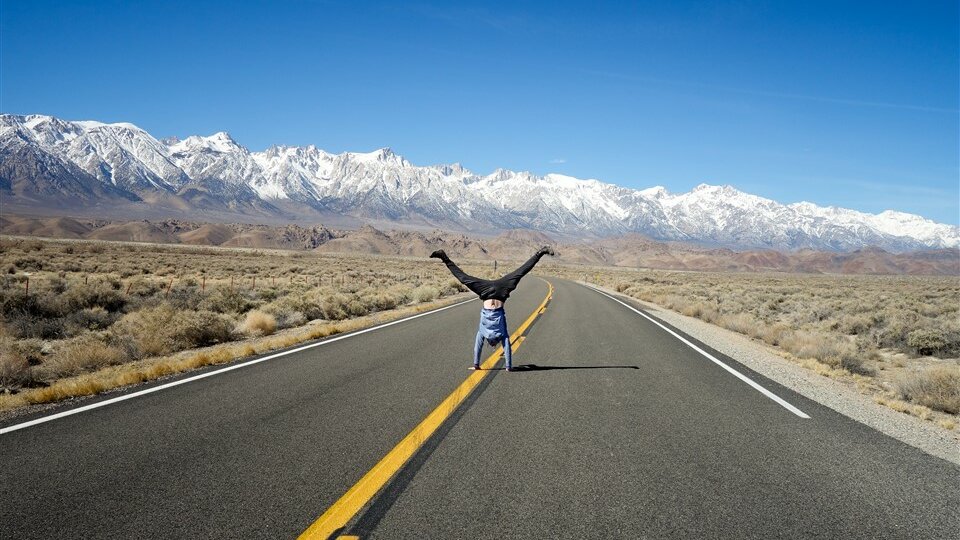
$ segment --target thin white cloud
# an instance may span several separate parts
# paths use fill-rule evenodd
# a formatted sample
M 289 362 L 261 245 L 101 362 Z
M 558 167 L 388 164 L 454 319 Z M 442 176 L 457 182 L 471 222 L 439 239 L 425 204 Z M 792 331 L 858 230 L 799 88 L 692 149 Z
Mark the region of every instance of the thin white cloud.
M 552 159 L 548 162 L 551 164 L 564 164 L 568 161 L 564 158 L 554 158 L 556 159 Z
M 945 199 L 953 205 L 958 191 L 957 189 L 947 189 L 935 187 L 929 187 L 915 184 L 911 185 L 860 180 L 846 180 L 849 184 L 859 188 L 889 194 L 918 196 Z
M 881 102 L 791 93 L 787 92 L 758 90 L 686 81 L 636 76 L 622 73 L 592 70 L 579 70 L 585 73 L 618 79 L 649 83 L 671 85 L 750 95 L 831 103 L 853 106 L 910 110 L 927 112 L 957 114 L 958 109 L 914 104 Z

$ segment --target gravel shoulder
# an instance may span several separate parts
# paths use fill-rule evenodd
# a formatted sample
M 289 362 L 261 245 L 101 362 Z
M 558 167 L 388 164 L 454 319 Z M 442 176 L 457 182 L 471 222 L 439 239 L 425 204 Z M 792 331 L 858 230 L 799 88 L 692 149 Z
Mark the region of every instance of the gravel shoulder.
M 960 465 L 960 435 L 930 422 L 898 412 L 874 402 L 872 397 L 860 394 L 854 385 L 822 376 L 781 356 L 771 347 L 748 337 L 622 294 L 610 289 L 580 281 L 583 285 L 596 288 L 630 303 L 641 306 L 651 315 L 676 328 L 770 379 L 837 412 L 929 454 Z

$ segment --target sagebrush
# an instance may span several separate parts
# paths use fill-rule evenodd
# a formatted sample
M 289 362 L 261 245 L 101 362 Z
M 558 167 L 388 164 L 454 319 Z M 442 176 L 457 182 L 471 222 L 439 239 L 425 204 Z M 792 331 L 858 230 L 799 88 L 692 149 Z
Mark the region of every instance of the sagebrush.
M 453 295 L 464 290 L 441 265 L 413 258 L 333 255 L 298 252 L 141 244 L 1 238 L 0 243 L 0 379 L 0 388 L 14 391 L 24 387 L 48 385 L 61 378 L 137 360 L 255 336 L 263 336 L 318 320 L 340 321 Z

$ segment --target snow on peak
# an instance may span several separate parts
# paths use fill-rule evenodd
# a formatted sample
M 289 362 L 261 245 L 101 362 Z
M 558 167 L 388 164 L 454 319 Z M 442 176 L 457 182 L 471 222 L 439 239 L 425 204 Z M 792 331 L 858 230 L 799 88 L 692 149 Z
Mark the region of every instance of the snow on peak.
M 464 177 L 465 181 L 474 181 L 476 178 L 467 178 L 474 176 L 472 172 L 464 167 L 461 163 L 457 162 L 450 164 L 436 165 L 432 167 L 445 176 L 453 176 Z
M 558 186 L 567 189 L 579 189 L 597 182 L 594 180 L 583 180 L 571 176 L 555 173 L 550 173 L 544 176 L 544 179 L 549 181 Z
M 97 121 L 88 120 L 86 121 L 76 121 L 71 123 L 79 126 L 85 130 L 108 129 L 115 129 L 135 131 L 137 132 L 146 133 L 146 132 L 137 126 L 131 123 L 122 122 L 114 123 L 105 123 Z
M 391 164 L 395 164 L 404 167 L 411 166 L 409 162 L 401 156 L 393 152 L 391 148 L 384 147 L 373 151 L 365 153 L 358 153 L 348 152 L 344 154 L 348 158 L 361 163 L 368 164 L 382 163 Z
M 210 152 L 223 153 L 246 152 L 246 149 L 241 146 L 225 132 L 221 131 L 207 137 L 195 135 L 188 137 L 182 141 L 174 139 L 168 145 L 171 153 L 177 155 L 182 155 L 189 154 L 193 152 Z
M 721 194 L 727 196 L 735 195 L 744 193 L 728 184 L 720 185 L 714 185 L 702 183 L 693 188 L 692 193 L 698 193 Z
M 29 115 L 23 118 L 22 122 L 28 129 L 35 129 L 39 125 L 45 122 L 49 121 L 53 119 L 53 117 L 42 115 Z
M 670 196 L 671 195 L 665 187 L 661 186 L 656 186 L 639 191 L 639 194 L 645 197 L 655 199 L 662 199 Z
M 227 132 L 223 131 L 219 131 L 206 139 L 219 142 L 232 143 L 236 144 L 233 138 Z
M 220 131 L 211 136 L 205 137 L 203 139 L 209 148 L 221 152 L 230 152 L 242 149 L 242 147 L 226 132 Z

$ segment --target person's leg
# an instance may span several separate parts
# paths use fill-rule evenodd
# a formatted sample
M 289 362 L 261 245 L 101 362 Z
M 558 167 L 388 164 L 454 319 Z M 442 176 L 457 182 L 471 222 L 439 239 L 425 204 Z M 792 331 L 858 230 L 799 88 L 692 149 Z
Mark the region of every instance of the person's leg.
M 512 372 L 512 348 L 510 340 L 509 335 L 506 335 L 503 340 L 503 353 L 505 361 L 505 369 Z
M 482 297 L 489 292 L 492 286 L 492 281 L 480 279 L 469 275 L 464 272 L 447 256 L 443 250 L 437 250 L 430 256 L 441 259 L 455 278 L 473 292 Z
M 480 357 L 483 345 L 484 339 L 481 332 L 478 330 L 475 341 L 473 359 L 473 369 L 479 369 L 480 365 Z
M 529 272 L 530 272 L 539 261 L 541 257 L 547 254 L 553 255 L 553 249 L 546 247 L 540 250 L 518 268 L 495 281 L 494 284 L 502 293 L 504 291 L 508 293 L 513 291 L 518 285 L 520 280 Z

